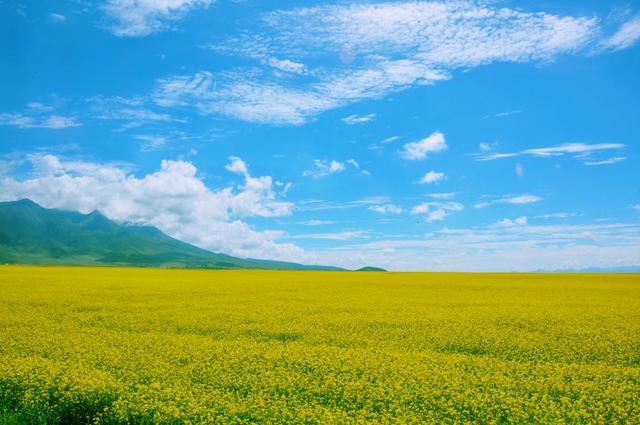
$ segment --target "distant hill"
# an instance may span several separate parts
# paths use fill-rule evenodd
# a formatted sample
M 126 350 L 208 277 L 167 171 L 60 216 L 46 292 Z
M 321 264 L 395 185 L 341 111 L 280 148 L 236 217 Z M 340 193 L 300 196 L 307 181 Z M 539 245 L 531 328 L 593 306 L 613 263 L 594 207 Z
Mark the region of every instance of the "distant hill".
M 367 272 L 385 272 L 388 270 L 382 269 L 384 268 L 370 266 L 366 266 L 356 270 L 354 271 Z
M 12 202 L 0 202 L 0 263 L 33 264 L 100 265 L 148 267 L 174 267 L 228 269 L 233 268 L 299 270 L 307 269 L 318 270 L 342 270 L 336 267 L 310 266 L 293 263 L 263 260 L 244 259 L 222 254 L 213 253 L 170 237 L 154 227 L 146 226 L 123 225 L 110 220 L 98 212 L 86 214 L 44 208 L 29 199 Z
M 577 269 L 570 269 L 556 270 L 552 272 L 556 273 L 613 273 L 640 273 L 640 266 L 621 266 L 617 267 L 596 267 Z

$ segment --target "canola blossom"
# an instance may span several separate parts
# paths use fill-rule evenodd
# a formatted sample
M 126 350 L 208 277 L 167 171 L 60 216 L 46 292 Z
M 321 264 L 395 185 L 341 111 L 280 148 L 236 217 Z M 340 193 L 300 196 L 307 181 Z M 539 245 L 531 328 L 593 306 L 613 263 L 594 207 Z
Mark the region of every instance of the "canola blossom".
M 1 266 L 0 271 L 0 423 L 54 424 L 59 423 L 149 424 L 254 423 L 584 423 L 619 424 L 640 423 L 640 276 L 631 274 L 466 274 L 173 270 L 108 268 Z

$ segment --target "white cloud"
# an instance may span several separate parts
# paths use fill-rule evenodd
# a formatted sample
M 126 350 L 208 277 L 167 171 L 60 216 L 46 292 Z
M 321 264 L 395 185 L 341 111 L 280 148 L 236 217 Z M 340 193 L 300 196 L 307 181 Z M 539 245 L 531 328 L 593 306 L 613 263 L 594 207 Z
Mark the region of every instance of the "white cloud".
M 246 121 L 279 125 L 300 125 L 324 111 L 348 104 L 360 99 L 377 98 L 405 83 L 394 79 L 387 81 L 389 72 L 399 72 L 398 68 L 408 65 L 385 62 L 377 65 L 377 69 L 349 74 L 341 71 L 312 85 L 291 87 L 284 85 L 279 81 L 272 81 L 264 77 L 263 73 L 247 73 L 245 69 L 217 74 L 215 81 L 211 72 L 199 72 L 193 75 L 174 76 L 159 80 L 153 96 L 158 105 L 176 107 L 194 106 L 201 114 L 218 114 Z M 417 73 L 421 73 L 424 80 L 434 81 L 443 78 L 442 74 L 426 69 L 413 69 Z
M 384 139 L 379 142 L 374 143 L 369 146 L 369 149 L 375 150 L 379 150 L 383 149 L 384 145 L 394 142 L 402 138 L 399 136 L 391 136 Z
M 612 150 L 621 150 L 627 147 L 623 144 L 615 143 L 585 144 L 586 143 L 568 143 L 555 146 L 539 148 L 526 149 L 519 152 L 509 153 L 485 153 L 477 156 L 478 160 L 483 161 L 490 161 L 504 158 L 522 156 L 528 156 L 548 158 L 549 157 L 559 157 L 565 155 L 571 155 L 576 158 L 585 161 L 588 165 L 591 154 Z M 589 165 L 598 165 L 593 163 Z
M 410 239 L 389 239 L 344 245 L 325 254 L 327 258 L 335 258 L 337 264 L 354 265 L 375 264 L 391 270 L 472 271 L 526 271 L 579 269 L 597 267 L 619 267 L 640 265 L 640 226 L 612 222 L 611 224 L 559 225 L 534 226 L 530 225 L 518 225 L 506 227 L 487 226 L 482 228 L 452 229 L 447 228 Z
M 543 199 L 542 198 L 538 196 L 534 195 L 520 195 L 522 196 L 511 197 L 502 199 L 501 202 L 503 202 L 511 204 L 523 204 L 534 203 L 538 202 Z
M 430 184 L 439 182 L 445 179 L 445 174 L 441 172 L 432 171 L 428 171 L 420 180 L 419 183 L 422 184 Z
M 369 232 L 360 230 L 350 230 L 346 231 L 335 232 L 325 233 L 315 233 L 292 235 L 287 236 L 287 238 L 292 239 L 322 239 L 338 241 L 344 241 L 348 240 L 368 238 L 369 236 Z
M 444 136 L 441 132 L 434 132 L 434 133 L 422 140 L 405 144 L 401 153 L 404 158 L 410 160 L 419 160 L 427 158 L 427 154 L 439 152 L 447 149 L 447 145 Z
M 632 208 L 638 210 L 640 210 L 640 204 L 635 204 L 637 205 L 633 205 Z
M 166 146 L 167 142 L 167 138 L 163 136 L 153 135 L 135 135 L 134 138 L 145 143 L 141 147 L 141 151 L 146 152 L 157 150 L 162 148 Z
M 391 136 L 389 137 L 384 139 L 379 143 L 384 144 L 391 143 L 395 141 L 400 139 L 402 137 L 398 136 Z
M 536 195 L 524 194 L 526 195 L 512 196 L 504 197 L 487 201 L 480 202 L 475 205 L 475 208 L 484 208 L 496 204 L 525 204 L 536 203 L 542 200 L 542 198 Z
M 483 117 L 483 119 L 490 118 L 490 117 L 499 118 L 503 118 L 515 115 L 522 113 L 522 111 L 520 110 L 511 110 L 509 111 L 505 111 L 496 113 L 493 115 L 487 115 Z
M 520 110 L 510 110 L 512 111 L 507 111 L 496 113 L 495 116 L 499 118 L 506 117 L 522 113 L 522 111 Z
M 467 1 L 445 2 L 400 2 L 388 3 L 331 5 L 272 12 L 265 17 L 266 25 L 278 33 L 275 42 L 283 41 L 286 46 L 274 46 L 282 48 L 307 47 L 311 52 L 324 51 L 344 52 L 347 48 L 359 56 L 389 54 L 419 59 L 424 63 L 453 67 L 477 65 L 497 60 L 521 62 L 536 59 L 547 59 L 557 54 L 578 49 L 594 38 L 598 23 L 596 18 L 561 17 L 549 14 L 520 12 L 506 7 L 492 8 L 490 4 Z
M 173 21 L 181 19 L 192 9 L 209 7 L 214 0 L 108 0 L 101 8 L 109 20 L 108 29 L 117 36 L 130 37 L 143 37 L 159 31 L 168 28 Z
M 324 160 L 316 159 L 312 162 L 314 163 L 314 168 L 303 173 L 303 176 L 307 177 L 320 178 L 333 174 L 340 173 L 346 170 L 348 164 L 354 169 L 360 169 L 360 166 L 357 161 L 353 159 L 349 159 L 344 162 L 333 160 Z M 371 175 L 368 171 L 364 170 L 361 174 L 366 175 Z
M 293 245 L 274 242 L 279 233 L 270 231 L 257 232 L 239 218 L 249 216 L 274 217 L 291 214 L 294 204 L 277 200 L 269 176 L 255 178 L 245 174 L 245 181 L 238 191 L 232 188 L 210 189 L 204 183 L 193 164 L 183 161 L 162 161 L 160 170 L 138 178 L 121 166 L 87 162 L 65 160 L 52 155 L 32 155 L 28 157 L 32 170 L 30 176 L 24 179 L 19 179 L 5 175 L 0 181 L 0 199 L 7 200 L 29 198 L 46 207 L 80 211 L 86 213 L 97 209 L 109 218 L 117 221 L 155 226 L 171 236 L 210 250 L 246 257 L 271 258 L 294 261 L 306 258 L 302 250 Z
M 396 205 L 392 204 L 381 204 L 379 205 L 372 205 L 368 207 L 369 210 L 383 214 L 399 214 L 403 212 L 404 210 L 400 207 Z
M 517 163 L 515 166 L 515 173 L 517 177 L 523 177 L 524 173 L 524 167 L 521 163 Z
M 560 212 L 558 213 L 552 213 L 536 216 L 536 218 L 549 219 L 565 219 L 567 218 L 580 216 L 581 214 L 574 213 L 568 212 Z
M 456 194 L 455 192 L 450 192 L 446 193 L 432 193 L 428 195 L 430 197 L 434 199 L 444 200 L 448 200 L 454 198 Z
M 171 115 L 165 112 L 157 112 L 148 108 L 148 101 L 143 98 L 125 98 L 117 96 L 103 97 L 105 96 L 95 96 L 88 99 L 92 114 L 96 118 L 102 120 L 113 120 L 125 122 L 123 129 L 129 129 L 139 127 L 147 123 L 154 122 L 185 122 L 185 120 L 173 118 Z
M 241 159 L 232 155 L 229 159 L 230 159 L 230 163 L 225 166 L 225 169 L 233 173 L 239 174 L 246 175 L 248 174 L 248 170 L 245 162 Z
M 616 157 L 612 157 L 607 159 L 596 161 L 591 161 L 585 162 L 585 165 L 593 166 L 596 165 L 606 165 L 618 163 L 626 160 L 628 158 L 626 157 L 622 157 L 618 156 Z
M 52 21 L 56 23 L 62 23 L 66 21 L 66 17 L 64 15 L 56 13 L 50 13 L 49 15 Z
M 464 210 L 464 206 L 460 203 L 451 201 L 447 202 L 438 202 L 435 201 L 431 202 L 424 202 L 412 207 L 411 214 L 425 216 L 427 222 L 440 221 L 447 217 L 450 213 Z
M 55 108 L 49 105 L 46 105 L 42 103 L 38 102 L 30 102 L 27 104 L 27 108 L 36 111 L 46 112 L 50 112 L 54 110 Z
M 354 167 L 359 169 L 360 167 L 359 163 L 355 160 L 353 159 L 349 159 L 345 162 L 348 164 Z
M 38 128 L 53 129 L 57 130 L 80 126 L 81 124 L 77 122 L 75 118 L 58 115 L 49 115 L 45 116 L 40 114 L 36 115 L 27 115 L 20 113 L 0 113 L 0 125 L 7 125 L 16 127 L 22 129 L 29 129 Z
M 601 47 L 604 49 L 610 49 L 615 51 L 624 49 L 632 46 L 640 40 L 640 15 L 636 15 L 623 24 L 616 33 L 601 42 Z
M 314 226 L 329 225 L 334 224 L 334 222 L 330 220 L 322 220 L 312 219 L 310 220 L 298 222 L 296 224 L 308 226 Z
M 502 220 L 495 224 L 496 227 L 503 227 L 522 226 L 526 226 L 528 223 L 527 217 L 523 216 L 515 219 L 516 220 L 511 220 L 506 218 Z
M 492 148 L 490 144 L 486 143 L 480 143 L 479 146 L 480 151 L 483 152 L 488 152 L 492 150 Z
M 305 74 L 306 69 L 304 64 L 295 62 L 287 59 L 281 60 L 274 58 L 270 58 L 267 60 L 267 64 L 281 71 L 298 74 Z
M 376 113 L 369 113 L 371 114 L 363 115 L 351 115 L 341 119 L 343 122 L 349 125 L 360 124 L 369 122 L 373 121 L 376 117 Z
M 308 121 L 325 111 L 368 99 L 376 99 L 411 87 L 429 85 L 448 79 L 456 69 L 466 69 L 495 62 L 517 62 L 548 61 L 561 54 L 583 51 L 596 40 L 601 31 L 598 18 L 562 16 L 545 13 L 531 13 L 495 6 L 490 2 L 458 1 L 442 1 L 424 2 L 402 1 L 390 3 L 328 5 L 268 12 L 256 22 L 254 29 L 222 42 L 206 46 L 219 53 L 243 56 L 256 61 L 260 65 L 274 66 L 271 58 L 287 57 L 297 72 L 304 69 L 305 79 L 258 70 L 236 68 L 216 75 L 216 84 L 201 92 L 186 91 L 180 96 L 193 99 L 187 104 L 194 104 L 201 113 L 220 114 L 248 121 L 281 125 L 298 125 Z M 157 90 L 160 94 L 175 81 L 182 83 L 201 78 L 202 72 L 190 76 L 175 76 L 164 79 Z M 303 63 L 314 63 L 316 67 L 301 67 Z M 289 63 L 285 71 L 293 70 Z
M 331 174 L 338 173 L 344 171 L 345 167 L 344 163 L 333 160 L 330 161 L 317 159 L 313 161 L 314 163 L 314 169 L 305 171 L 302 176 L 309 176 L 315 178 L 321 178 Z

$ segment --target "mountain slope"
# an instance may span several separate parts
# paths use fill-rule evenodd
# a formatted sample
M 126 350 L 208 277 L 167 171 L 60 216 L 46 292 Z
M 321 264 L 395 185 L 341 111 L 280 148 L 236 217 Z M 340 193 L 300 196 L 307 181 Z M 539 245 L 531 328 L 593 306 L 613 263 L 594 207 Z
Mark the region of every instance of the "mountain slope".
M 155 267 L 236 268 L 265 269 L 310 269 L 339 270 L 333 267 L 309 266 L 284 262 L 244 259 L 210 252 L 172 238 L 153 227 L 122 225 L 112 221 L 97 212 L 86 214 L 44 208 L 27 199 L 13 202 L 0 202 L 0 263 L 91 265 L 109 265 Z

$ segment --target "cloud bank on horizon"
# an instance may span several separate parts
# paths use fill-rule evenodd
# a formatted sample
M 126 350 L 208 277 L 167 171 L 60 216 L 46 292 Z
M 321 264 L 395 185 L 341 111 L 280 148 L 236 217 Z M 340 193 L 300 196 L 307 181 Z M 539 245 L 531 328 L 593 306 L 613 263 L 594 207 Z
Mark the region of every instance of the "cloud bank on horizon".
M 0 50 L 10 66 L 1 79 L 0 116 L 0 201 L 28 197 L 45 206 L 87 212 L 97 209 L 116 221 L 154 225 L 172 236 L 211 250 L 242 256 L 355 267 L 377 265 L 396 270 L 543 270 L 640 266 L 638 159 L 638 114 L 640 11 L 631 7 L 613 9 L 599 3 L 579 6 L 563 1 L 542 11 L 527 3 L 471 1 L 365 2 L 313 3 L 298 7 L 276 2 L 267 5 L 209 0 L 76 0 L 49 5 L 36 2 L 0 4 L 1 19 L 13 36 Z

